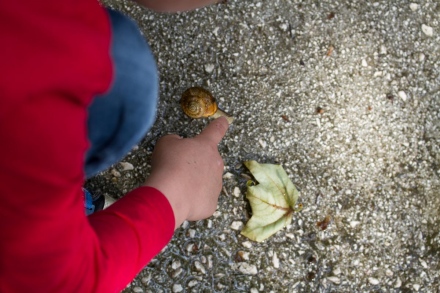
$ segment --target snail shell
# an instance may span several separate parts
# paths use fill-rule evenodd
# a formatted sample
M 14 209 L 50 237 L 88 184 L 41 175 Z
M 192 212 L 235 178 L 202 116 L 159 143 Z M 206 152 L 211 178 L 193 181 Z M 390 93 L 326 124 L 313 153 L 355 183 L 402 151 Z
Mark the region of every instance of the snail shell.
M 208 117 L 212 116 L 217 112 L 218 108 L 217 104 L 215 99 L 210 92 L 200 87 L 191 87 L 186 90 L 182 95 L 180 102 L 182 108 L 186 115 L 192 118 L 197 118 Z

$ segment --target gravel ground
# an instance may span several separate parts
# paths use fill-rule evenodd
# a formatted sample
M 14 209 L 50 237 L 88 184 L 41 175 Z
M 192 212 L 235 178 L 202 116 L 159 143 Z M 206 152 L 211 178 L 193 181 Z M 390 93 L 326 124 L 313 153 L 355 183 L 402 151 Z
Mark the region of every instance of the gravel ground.
M 440 4 L 435 0 L 423 0 L 413 3 L 404 0 L 304 1 L 297 0 L 247 1 L 236 0 L 191 12 L 168 15 L 154 13 L 128 2 L 108 0 L 107 4 L 131 16 L 139 23 L 157 58 L 161 77 L 161 95 L 156 124 L 142 143 L 123 160 L 134 165 L 117 165 L 88 182 L 89 189 L 117 198 L 139 185 L 150 170 L 149 159 L 157 138 L 170 132 L 190 137 L 198 133 L 209 121 L 185 118 L 178 105 L 181 93 L 188 87 L 196 85 L 207 87 L 218 98 L 222 107 L 237 118 L 219 148 L 225 162 L 224 187 L 216 214 L 207 220 L 185 224 L 176 232 L 172 241 L 138 276 L 124 292 L 438 292 L 440 281 L 440 179 Z M 305 209 L 294 216 L 292 224 L 262 243 L 253 242 L 240 235 L 240 229 L 250 216 L 250 208 L 245 196 L 248 172 L 241 163 L 251 159 L 264 163 L 280 163 L 301 193 L 300 200 Z M 328 218 L 328 228 L 316 223 Z

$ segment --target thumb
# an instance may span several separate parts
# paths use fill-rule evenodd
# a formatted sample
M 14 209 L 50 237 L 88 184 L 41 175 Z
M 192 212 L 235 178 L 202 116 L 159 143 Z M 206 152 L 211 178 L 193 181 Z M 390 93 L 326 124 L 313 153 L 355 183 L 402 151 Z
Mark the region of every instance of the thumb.
M 197 137 L 207 139 L 214 142 L 217 145 L 225 135 L 228 129 L 229 125 L 228 120 L 224 117 L 220 117 L 211 122 Z

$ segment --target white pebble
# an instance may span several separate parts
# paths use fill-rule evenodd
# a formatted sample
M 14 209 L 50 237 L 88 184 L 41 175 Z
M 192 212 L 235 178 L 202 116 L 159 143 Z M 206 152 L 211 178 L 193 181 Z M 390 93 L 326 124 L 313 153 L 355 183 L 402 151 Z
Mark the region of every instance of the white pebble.
M 235 197 L 239 197 L 241 193 L 239 187 L 235 187 L 233 193 Z
M 228 172 L 223 175 L 223 179 L 229 179 L 233 178 L 234 175 L 232 173 Z
M 398 95 L 403 101 L 406 101 L 407 99 L 407 95 L 404 91 L 400 91 L 399 90 Z
M 333 270 L 333 274 L 336 275 L 340 275 L 341 271 L 339 267 L 337 267 Z
M 419 56 L 419 61 L 422 62 L 425 60 L 425 55 L 422 53 L 420 53 Z
M 180 267 L 181 265 L 180 261 L 173 261 L 172 265 L 172 269 L 174 270 Z
M 195 236 L 196 232 L 194 229 L 190 229 L 188 230 L 189 234 L 189 237 L 192 238 Z
M 134 167 L 131 163 L 127 162 L 120 162 L 120 164 L 122 168 L 123 171 L 133 170 L 134 168 Z
M 395 283 L 394 288 L 400 288 L 402 284 L 402 282 L 399 277 L 398 277 Z
M 196 280 L 190 280 L 192 281 L 188 282 L 188 287 L 195 287 L 193 286 L 197 285 L 198 281 Z
M 213 30 L 213 34 L 216 36 L 218 36 L 219 27 L 217 27 Z
M 420 258 L 420 262 L 423 268 L 427 269 L 428 267 L 427 263 L 425 261 L 421 259 Z
M 272 261 L 274 268 L 279 268 L 280 263 L 276 252 L 274 252 L 272 259 Z
M 335 276 L 330 276 L 332 277 L 327 277 L 328 280 L 335 284 L 340 284 L 340 278 L 339 278 Z
M 284 23 L 280 25 L 280 29 L 283 31 L 287 31 L 288 27 L 288 24 Z
M 212 73 L 215 67 L 213 64 L 206 64 L 205 67 L 205 71 L 208 73 Z
M 262 148 L 265 149 L 267 145 L 267 144 L 264 140 L 260 139 L 259 138 L 259 142 Z
M 413 287 L 415 291 L 419 291 L 420 287 L 420 285 L 418 284 L 413 284 Z
M 183 290 L 183 289 L 182 285 L 178 284 L 174 284 L 172 289 L 174 293 L 175 292 L 182 292 Z
M 258 289 L 254 288 L 251 288 L 250 291 L 250 293 L 258 293 L 259 292 Z
M 380 47 L 380 54 L 384 55 L 387 54 L 387 50 L 386 46 L 382 45 Z
M 116 169 L 112 169 L 111 172 L 111 174 L 115 177 L 121 177 L 120 171 L 119 173 Z
M 433 28 L 424 24 L 422 26 L 422 30 L 424 34 L 430 37 L 432 37 L 434 32 L 433 33 Z
M 385 272 L 386 276 L 391 277 L 393 276 L 393 272 L 389 269 L 388 268 Z
M 362 61 L 362 66 L 364 67 L 368 67 L 368 64 L 366 60 L 364 58 Z
M 418 10 L 419 6 L 417 3 L 412 3 L 410 4 L 410 8 L 413 12 L 414 11 Z
M 368 278 L 369 283 L 373 285 L 378 285 L 380 283 L 378 279 L 370 277 L 371 278 Z
M 240 230 L 242 228 L 243 224 L 241 221 L 234 221 L 233 223 L 232 221 L 231 228 L 234 230 Z
M 246 248 L 251 248 L 252 247 L 252 243 L 250 241 L 246 241 L 241 244 Z
M 257 267 L 255 265 L 251 265 L 247 263 L 240 263 L 238 269 L 241 273 L 251 275 L 256 275 L 258 272 Z
M 141 293 L 145 291 L 140 287 L 134 287 L 133 290 L 133 292 L 137 293 Z
M 351 221 L 350 224 L 351 227 L 354 228 L 360 224 L 360 222 L 358 221 Z
M 205 268 L 200 262 L 196 261 L 195 264 L 196 269 L 203 274 L 207 273 L 206 272 L 206 269 Z

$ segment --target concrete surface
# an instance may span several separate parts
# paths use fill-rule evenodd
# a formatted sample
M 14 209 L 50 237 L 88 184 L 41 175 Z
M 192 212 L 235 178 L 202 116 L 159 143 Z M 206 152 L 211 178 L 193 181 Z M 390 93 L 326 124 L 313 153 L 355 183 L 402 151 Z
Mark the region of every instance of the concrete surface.
M 209 219 L 194 223 L 185 223 L 165 250 L 151 262 L 127 288 L 127 292 L 438 292 L 440 281 L 439 249 L 440 205 L 440 3 L 435 0 L 408 1 L 404 0 L 304 1 L 295 0 L 253 1 L 236 0 L 191 12 L 170 15 L 153 13 L 128 2 L 109 0 L 105 2 L 129 15 L 139 23 L 157 58 L 161 76 L 161 92 L 157 122 L 143 142 L 123 160 L 134 165 L 134 169 L 123 171 L 120 164 L 90 181 L 89 188 L 117 198 L 141 183 L 149 171 L 149 159 L 156 139 L 167 132 L 193 137 L 208 121 L 190 121 L 177 106 L 180 95 L 187 87 L 198 85 L 208 88 L 219 98 L 221 107 L 238 117 L 219 148 L 226 164 L 224 187 L 217 212 Z M 262 163 L 281 163 L 301 193 L 300 201 L 304 206 L 303 211 L 295 215 L 292 224 L 263 243 L 252 242 L 240 235 L 237 229 L 250 218 L 250 207 L 244 197 L 248 173 L 241 163 L 252 158 Z M 326 230 L 317 226 L 327 215 L 330 221 Z

